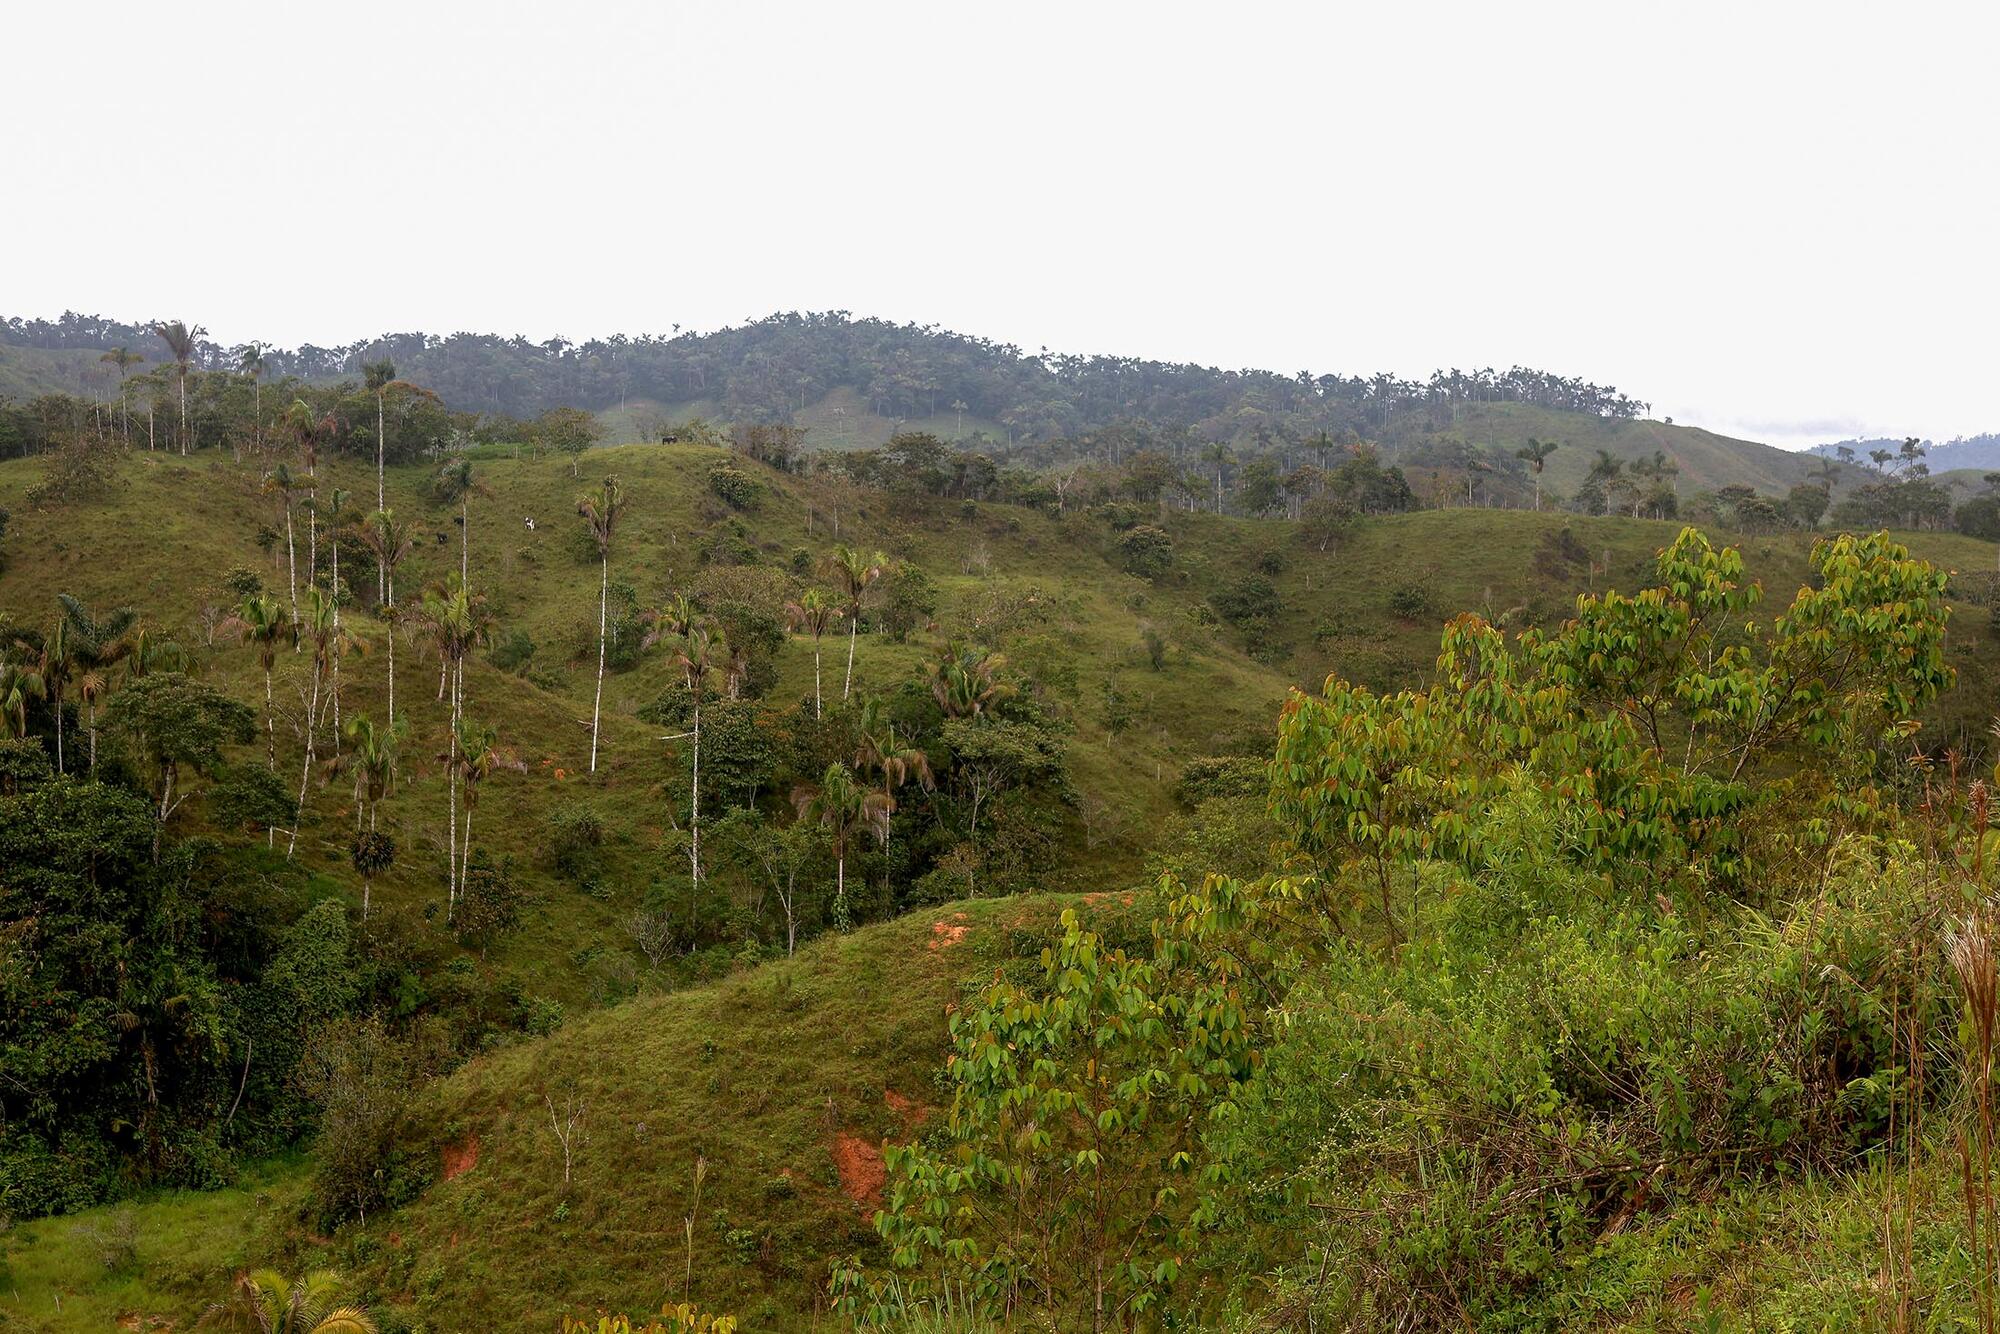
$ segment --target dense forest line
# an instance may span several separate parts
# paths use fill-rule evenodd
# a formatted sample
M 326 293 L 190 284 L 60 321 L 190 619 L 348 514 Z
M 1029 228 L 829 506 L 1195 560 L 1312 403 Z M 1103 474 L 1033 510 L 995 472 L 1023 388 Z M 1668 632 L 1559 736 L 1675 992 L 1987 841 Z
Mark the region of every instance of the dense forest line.
M 787 312 L 712 332 L 536 342 L 487 334 L 395 333 L 334 347 L 219 344 L 192 327 L 187 363 L 202 370 L 233 369 L 255 358 L 270 375 L 317 382 L 359 377 L 369 362 L 390 360 L 456 410 L 528 417 L 561 405 L 603 410 L 635 397 L 673 403 L 701 400 L 726 420 L 780 422 L 833 389 L 852 389 L 880 416 L 912 418 L 957 411 L 999 425 L 1012 440 L 1053 439 L 1132 420 L 1229 439 L 1260 426 L 1297 432 L 1385 428 L 1399 412 L 1444 402 L 1517 402 L 1614 418 L 1642 417 L 1649 407 L 1611 387 L 1529 368 L 1438 371 L 1427 379 L 1222 369 L 1120 356 L 1041 353 L 940 329 L 831 312 Z M 158 360 L 155 326 L 67 312 L 58 319 L 0 318 L 0 342 L 27 347 L 107 352 L 121 348 Z

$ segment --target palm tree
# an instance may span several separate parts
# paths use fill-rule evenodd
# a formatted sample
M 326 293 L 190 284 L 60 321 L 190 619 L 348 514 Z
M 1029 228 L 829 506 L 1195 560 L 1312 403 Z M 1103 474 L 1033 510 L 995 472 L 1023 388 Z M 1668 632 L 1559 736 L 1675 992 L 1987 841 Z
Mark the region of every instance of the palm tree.
M 485 637 L 490 621 L 482 603 L 468 595 L 462 583 L 452 576 L 447 582 L 424 592 L 419 617 L 428 630 L 440 659 L 440 699 L 448 683 L 451 691 L 450 718 L 450 751 L 444 758 L 448 765 L 449 840 L 448 865 L 448 921 L 457 899 L 456 826 L 458 768 L 457 733 L 464 714 L 463 663 L 471 648 Z
M 127 676 L 133 680 L 141 679 L 156 671 L 185 671 L 189 664 L 189 654 L 174 640 L 153 641 L 146 629 L 140 628 L 133 637 L 127 664 Z
M 284 607 L 274 598 L 259 593 L 245 596 L 237 611 L 222 622 L 222 628 L 236 632 L 242 642 L 255 645 L 264 676 L 266 693 L 267 741 L 267 766 L 275 771 L 275 738 L 273 688 L 272 684 L 274 664 L 280 642 L 289 635 L 296 643 L 297 635 L 296 625 L 286 618 Z
M 188 436 L 187 381 L 190 368 L 198 348 L 197 340 L 207 334 L 205 328 L 199 326 L 189 329 L 181 320 L 157 322 L 152 331 L 164 341 L 176 366 L 179 391 L 181 425 L 180 438 L 180 451 L 185 457 L 189 452 Z
M 925 750 L 900 745 L 894 724 L 879 700 L 871 699 L 864 704 L 856 727 L 857 747 L 854 757 L 855 769 L 862 773 L 874 773 L 880 782 L 878 792 L 887 804 L 878 827 L 886 864 L 893 814 L 897 807 L 895 792 L 914 777 L 927 792 L 934 787 L 934 776 Z
M 938 658 L 928 665 L 927 670 L 933 696 L 946 718 L 967 718 L 987 713 L 995 704 L 1015 694 L 1014 688 L 998 680 L 998 671 L 1005 663 L 1005 656 L 985 649 L 964 647 L 952 642 L 944 647 Z
M 682 643 L 675 653 L 674 662 L 681 668 L 692 699 L 692 724 L 690 840 L 691 882 L 694 889 L 699 890 L 701 880 L 699 783 L 701 735 L 701 708 L 713 652 L 713 641 L 708 633 L 697 626 L 688 625 Z
M 525 771 L 527 766 L 511 752 L 498 749 L 496 729 L 461 718 L 453 728 L 451 762 L 463 794 L 465 809 L 461 849 L 455 874 L 456 896 L 462 896 L 468 883 L 473 819 L 481 783 L 497 768 Z M 447 923 L 454 918 L 456 897 L 448 904 Z
M 121 437 L 129 446 L 129 414 L 127 408 L 127 379 L 130 367 L 143 362 L 143 357 L 130 351 L 126 347 L 120 346 L 104 353 L 99 358 L 100 362 L 113 365 L 119 370 L 120 380 Z
M 1200 455 L 1203 460 L 1214 465 L 1215 473 L 1215 511 L 1218 515 L 1222 512 L 1224 471 L 1233 458 L 1232 451 L 1226 442 L 1216 441 L 1205 445 Z
M 1534 486 L 1535 509 L 1539 512 L 1542 505 L 1542 477 L 1546 460 L 1559 446 L 1556 442 L 1547 442 L 1531 436 L 1526 444 L 1515 451 L 1517 456 L 1530 464 L 1535 479 Z
M 27 704 L 30 699 L 46 698 L 46 689 L 39 671 L 32 665 L 8 660 L 4 653 L 0 653 L 0 714 L 5 716 L 11 736 L 18 738 L 27 736 Z
M 342 594 L 339 570 L 339 537 L 340 517 L 351 495 L 349 491 L 334 486 L 331 490 L 326 512 L 329 518 L 330 546 L 332 555 L 330 592 L 334 602 L 335 616 L 338 622 Z M 337 750 L 342 728 L 341 708 L 342 698 L 340 672 L 344 649 L 337 645 L 333 669 L 332 701 L 333 705 L 333 724 Z
M 363 920 L 369 917 L 373 875 L 393 862 L 393 845 L 376 832 L 378 804 L 393 790 L 398 765 L 398 748 L 403 732 L 402 725 L 378 725 L 364 715 L 350 719 L 344 731 L 351 748 L 347 755 L 337 755 L 329 766 L 334 773 L 351 768 L 355 775 L 356 837 L 353 859 L 364 883 Z M 364 810 L 366 815 L 366 829 L 361 828 Z
M 843 690 L 843 702 L 850 697 L 858 619 L 864 594 L 889 568 L 889 558 L 879 552 L 867 557 L 856 549 L 841 544 L 827 557 L 826 572 L 837 581 L 843 600 L 841 609 L 850 622 L 850 644 Z
M 474 477 L 471 459 L 462 456 L 446 463 L 437 474 L 435 489 L 437 495 L 448 503 L 455 498 L 461 506 L 460 524 L 461 530 L 461 580 L 469 584 L 469 498 L 471 494 L 490 495 L 490 490 Z
M 261 379 L 268 369 L 264 353 L 266 349 L 263 343 L 253 342 L 246 345 L 240 350 L 238 360 L 238 371 L 251 379 L 253 387 L 253 440 L 261 450 L 262 445 L 261 388 Z
M 306 591 L 303 632 L 312 647 L 310 684 L 305 715 L 305 752 L 295 820 L 288 845 L 287 860 L 291 858 L 295 849 L 311 772 L 317 756 L 317 740 L 321 722 L 322 691 L 329 678 L 336 652 L 347 647 L 360 647 L 360 641 L 341 629 L 333 599 L 315 585 L 309 585 Z
M 110 686 L 110 670 L 133 651 L 132 634 L 139 616 L 132 608 L 117 608 L 101 618 L 94 616 L 80 600 L 68 594 L 57 595 L 66 626 L 68 649 L 75 667 L 79 692 L 89 709 L 88 721 L 90 769 L 94 774 L 97 749 L 96 708 L 98 701 Z
M 398 383 L 393 362 L 386 359 L 364 364 L 364 383 L 366 390 L 377 396 L 378 408 L 377 454 L 378 474 L 378 511 L 386 508 L 384 487 L 385 449 L 386 393 L 391 385 Z
M 398 522 L 391 511 L 378 509 L 368 517 L 361 531 L 361 539 L 375 557 L 385 597 L 381 610 L 387 629 L 387 674 L 388 694 L 387 717 L 394 723 L 395 659 L 395 632 L 394 571 L 412 547 L 414 539 L 407 526 Z
M 804 631 L 812 637 L 815 670 L 815 718 L 823 717 L 821 686 L 821 638 L 836 617 L 837 610 L 830 598 L 820 589 L 810 588 L 797 601 L 786 603 L 785 612 L 789 626 L 795 632 Z
M 892 800 L 856 781 L 849 768 L 837 762 L 829 765 L 819 784 L 799 786 L 792 795 L 799 817 L 813 822 L 828 830 L 837 866 L 834 921 L 842 929 L 851 920 L 844 890 L 844 865 L 854 835 L 878 828 L 886 839 L 886 824 Z
M 316 582 L 317 474 L 320 447 L 334 438 L 338 425 L 336 417 L 331 413 L 315 416 L 310 406 L 296 398 L 280 419 L 296 442 L 304 474 L 302 482 L 308 494 L 309 540 L 308 583 Z
M 75 661 L 69 645 L 67 619 L 59 615 L 50 633 L 23 642 L 32 646 L 38 656 L 33 670 L 43 686 L 43 697 L 52 707 L 56 725 L 56 767 L 59 774 L 66 772 L 64 747 L 65 725 L 63 702 L 65 690 L 74 673 Z
M 288 464 L 282 461 L 265 476 L 262 489 L 265 493 L 279 495 L 284 509 L 291 618 L 295 624 L 298 619 L 298 605 L 293 514 L 295 495 L 306 487 L 307 482 L 293 472 Z
M 337 1274 L 327 1270 L 311 1271 L 294 1283 L 275 1270 L 263 1269 L 243 1276 L 231 1301 L 211 1307 L 201 1323 L 205 1326 L 244 1331 L 248 1334 L 377 1334 L 377 1325 L 363 1309 L 350 1305 L 336 1305 L 342 1284 Z
M 599 643 L 599 661 L 593 709 L 590 772 L 595 773 L 597 760 L 602 689 L 608 616 L 608 557 L 616 521 L 625 506 L 624 497 L 616 477 L 607 475 L 603 480 L 600 494 L 586 493 L 577 500 L 577 511 L 584 519 L 600 554 L 601 575 Z

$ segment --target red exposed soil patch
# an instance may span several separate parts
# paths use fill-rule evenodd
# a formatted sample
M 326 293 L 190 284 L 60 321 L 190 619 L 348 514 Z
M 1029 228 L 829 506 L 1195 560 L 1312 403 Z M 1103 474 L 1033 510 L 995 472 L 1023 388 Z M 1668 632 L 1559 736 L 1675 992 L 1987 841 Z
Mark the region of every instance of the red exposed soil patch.
M 880 1203 L 882 1188 L 886 1180 L 886 1170 L 880 1150 L 865 1140 L 841 1131 L 834 1135 L 832 1150 L 842 1190 L 851 1199 L 866 1208 Z
M 907 1128 L 913 1129 L 923 1126 L 935 1109 L 903 1095 L 892 1089 L 884 1089 L 884 1101 L 888 1107 L 903 1119 Z
M 956 944 L 967 934 L 969 927 L 961 924 L 949 924 L 943 921 L 933 922 L 928 948 L 934 951 L 946 948 Z M 964 913 L 954 914 L 954 922 L 963 923 Z
M 477 1135 L 472 1135 L 460 1144 L 446 1146 L 442 1152 L 442 1178 L 446 1181 L 452 1180 L 476 1166 L 480 1155 L 480 1141 Z

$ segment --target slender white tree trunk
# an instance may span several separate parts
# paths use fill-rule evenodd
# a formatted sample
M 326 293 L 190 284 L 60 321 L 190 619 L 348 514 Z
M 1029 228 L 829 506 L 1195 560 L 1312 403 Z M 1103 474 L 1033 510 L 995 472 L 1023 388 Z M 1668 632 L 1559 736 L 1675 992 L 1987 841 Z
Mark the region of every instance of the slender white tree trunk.
M 317 490 L 315 486 L 309 490 L 309 555 L 308 578 L 309 585 L 316 583 L 316 536 Z
M 858 616 L 850 615 L 850 643 L 843 692 L 843 701 L 847 700 L 851 692 L 852 673 L 855 653 L 855 644 L 858 627 Z
M 188 441 L 187 390 L 185 365 L 180 369 L 179 380 L 179 388 L 181 429 L 180 452 L 185 457 L 189 454 Z
M 296 570 L 294 528 L 292 510 L 287 495 L 286 502 L 288 579 L 291 623 L 295 628 L 298 623 L 298 614 L 296 590 Z
M 389 576 L 386 582 L 387 600 L 386 604 L 387 646 L 387 683 L 388 689 L 387 716 L 389 725 L 393 727 L 395 722 L 394 703 L 395 679 L 395 629 L 393 609 L 393 577 Z
M 590 772 L 595 772 L 597 762 L 602 686 L 605 663 L 605 649 L 607 626 L 608 596 L 608 553 L 601 555 L 600 630 L 600 651 L 592 720 L 592 739 L 590 765 Z
M 815 719 L 823 719 L 822 689 L 821 652 L 820 640 L 817 634 L 814 639 L 815 687 Z
M 293 859 L 309 784 L 309 779 L 316 753 L 316 741 L 322 672 L 319 657 L 316 653 L 313 668 L 311 689 L 306 714 L 305 752 L 294 822 L 288 842 L 287 860 Z
M 452 704 L 452 719 L 448 749 L 448 884 L 447 925 L 453 920 L 457 901 L 457 861 L 458 847 L 457 834 L 458 770 L 458 695 L 454 688 Z
M 336 535 L 331 542 L 332 557 L 331 568 L 335 641 L 333 662 L 332 701 L 335 751 L 338 755 L 342 722 L 341 717 L 341 687 L 340 670 L 343 653 L 340 630 L 340 584 L 338 568 L 338 543 Z M 364 921 L 366 908 L 366 893 L 364 889 Z
M 691 781 L 691 881 L 697 897 L 701 880 L 699 778 L 701 743 L 701 713 L 700 702 L 701 684 L 697 681 L 694 685 L 693 743 Z
M 383 393 L 378 392 L 378 488 L 377 512 L 386 510 L 384 480 L 384 443 L 383 439 L 384 407 Z M 378 601 L 386 595 L 386 572 L 378 566 Z

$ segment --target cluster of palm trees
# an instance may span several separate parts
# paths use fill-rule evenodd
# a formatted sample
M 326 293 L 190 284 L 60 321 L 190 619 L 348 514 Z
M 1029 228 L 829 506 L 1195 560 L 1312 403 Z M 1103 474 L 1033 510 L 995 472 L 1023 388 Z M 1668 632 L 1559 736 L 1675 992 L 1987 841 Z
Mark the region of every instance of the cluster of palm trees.
M 923 751 L 902 745 L 877 701 L 863 705 L 859 727 L 863 741 L 852 766 L 834 762 L 818 783 L 801 786 L 793 795 L 797 813 L 828 831 L 836 863 L 835 920 L 845 923 L 849 915 L 845 886 L 845 864 L 855 837 L 872 830 L 887 849 L 896 789 L 912 779 L 929 788 L 934 780 Z M 713 674 L 721 671 L 732 699 L 749 662 L 747 650 L 735 644 L 683 593 L 641 614 L 646 630 L 641 649 L 668 642 L 690 700 L 689 729 L 660 739 L 690 742 L 689 856 L 691 884 L 698 890 L 704 874 L 701 847 L 701 764 L 704 704 Z M 813 644 L 815 717 L 824 717 L 822 639 L 841 617 L 849 623 L 849 644 L 841 699 L 852 698 L 858 626 L 867 593 L 893 567 L 887 556 L 840 545 L 827 558 L 822 569 L 835 586 L 833 592 L 811 587 L 785 608 L 792 631 L 809 635 Z M 608 565 L 614 539 L 629 501 L 616 475 L 579 496 L 575 506 L 600 559 L 598 662 L 591 718 L 590 772 L 596 772 L 601 750 L 601 706 L 608 637 Z M 873 787 L 858 772 L 875 778 Z
M 99 615 L 72 594 L 57 594 L 57 612 L 48 630 L 12 626 L 0 631 L 0 709 L 8 735 L 18 738 L 28 735 L 30 702 L 47 702 L 53 716 L 56 772 L 69 773 L 70 756 L 67 734 L 67 705 L 73 701 L 85 709 L 86 770 L 95 773 L 98 757 L 97 709 L 118 683 L 184 665 L 184 655 L 174 642 L 150 639 L 132 608 L 118 608 Z
M 470 875 L 472 822 L 481 783 L 497 769 L 524 767 L 498 743 L 497 731 L 468 717 L 465 663 L 475 648 L 488 641 L 494 621 L 483 598 L 469 587 L 470 498 L 486 492 L 467 458 L 448 461 L 434 480 L 433 492 L 458 506 L 462 535 L 458 570 L 424 589 L 414 606 L 397 600 L 397 570 L 415 546 L 413 529 L 383 503 L 365 515 L 348 517 L 349 492 L 332 486 L 323 506 L 318 485 L 323 450 L 331 444 L 338 423 L 330 416 L 316 416 L 299 400 L 277 420 L 297 453 L 271 467 L 263 487 L 284 505 L 289 591 L 285 601 L 261 592 L 248 594 L 223 625 L 255 650 L 264 677 L 267 765 L 277 768 L 275 673 L 281 651 L 311 652 L 300 697 L 301 778 L 286 856 L 294 855 L 314 769 L 354 776 L 355 827 L 351 858 L 363 882 L 363 918 L 370 912 L 373 879 L 394 866 L 395 841 L 379 827 L 380 805 L 396 788 L 409 721 L 397 710 L 396 640 L 411 632 L 438 655 L 438 701 L 449 703 L 440 761 L 447 776 L 446 921 L 454 920 Z M 341 538 L 350 537 L 373 556 L 378 578 L 377 614 L 383 625 L 385 710 L 382 722 L 359 714 L 343 719 L 341 663 L 348 654 L 368 652 L 368 642 L 344 625 L 341 611 L 347 592 L 338 572 Z M 295 510 L 305 510 L 307 567 L 303 594 L 298 587 Z M 321 581 L 317 561 L 320 517 L 327 517 L 331 559 L 327 581 Z M 384 362 L 368 369 L 378 398 L 402 384 Z M 387 499 L 378 449 L 378 501 Z M 322 737 L 329 740 L 334 753 L 322 762 Z

